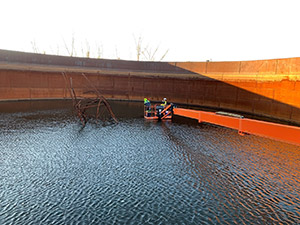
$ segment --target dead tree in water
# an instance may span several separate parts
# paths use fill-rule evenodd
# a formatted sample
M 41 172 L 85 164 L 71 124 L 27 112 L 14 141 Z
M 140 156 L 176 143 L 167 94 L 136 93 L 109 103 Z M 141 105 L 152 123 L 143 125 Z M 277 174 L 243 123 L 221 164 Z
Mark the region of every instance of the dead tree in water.
M 101 95 L 99 91 L 91 82 L 83 72 L 82 75 L 86 80 L 88 83 L 90 90 L 89 90 L 83 93 L 86 94 L 93 94 L 97 97 L 91 98 L 81 97 L 77 96 L 75 91 L 73 87 L 72 79 L 70 76 L 69 83 L 69 89 L 73 104 L 74 109 L 83 126 L 85 126 L 87 122 L 92 116 L 86 112 L 90 109 L 96 109 L 96 113 L 94 117 L 96 121 L 97 122 L 100 116 L 100 105 L 104 105 L 106 109 L 114 120 L 116 122 L 118 122 L 112 110 L 110 105 L 106 99 Z M 67 86 L 68 82 L 67 75 L 64 73 L 62 73 Z

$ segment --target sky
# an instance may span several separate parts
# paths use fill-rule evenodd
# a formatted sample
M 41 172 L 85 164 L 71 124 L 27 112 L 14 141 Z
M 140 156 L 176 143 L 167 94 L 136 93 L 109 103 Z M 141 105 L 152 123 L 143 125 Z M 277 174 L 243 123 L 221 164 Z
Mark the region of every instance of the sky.
M 71 55 L 72 46 L 74 46 L 73 56 L 86 56 L 89 51 L 91 57 L 98 57 L 112 59 L 137 60 L 137 42 L 144 54 L 140 55 L 140 60 L 173 61 L 232 61 L 300 57 L 300 0 L 294 0 L 156 0 L 147 1 L 143 0 L 71 0 L 12 0 L 6 1 L 2 0 L 0 4 L 1 11 L 0 16 L 1 25 L 0 42 L 0 49 L 42 53 L 56 55 Z

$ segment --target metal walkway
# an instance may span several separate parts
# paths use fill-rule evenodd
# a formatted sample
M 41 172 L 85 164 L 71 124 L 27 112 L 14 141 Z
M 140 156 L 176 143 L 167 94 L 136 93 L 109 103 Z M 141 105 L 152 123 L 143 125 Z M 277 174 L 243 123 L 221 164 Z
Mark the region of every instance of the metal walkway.
M 251 119 L 247 119 L 242 117 L 235 116 L 235 114 L 228 115 L 202 111 L 186 109 L 178 108 L 174 108 L 174 115 L 197 119 L 199 123 L 204 122 L 218 125 L 238 130 L 240 135 L 249 134 L 265 137 L 276 140 L 281 141 L 300 146 L 300 127 L 279 124 Z

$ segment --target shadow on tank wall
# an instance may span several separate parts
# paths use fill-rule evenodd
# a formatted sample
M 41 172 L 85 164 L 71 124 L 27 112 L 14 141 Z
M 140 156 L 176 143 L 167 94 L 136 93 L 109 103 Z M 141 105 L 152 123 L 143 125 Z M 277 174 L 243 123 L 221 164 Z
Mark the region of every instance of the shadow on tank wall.
M 18 52 L 16 51 L 0 50 L 0 62 L 16 63 L 29 64 L 44 65 L 53 66 L 53 65 L 65 67 L 70 67 L 93 68 L 99 69 L 118 70 L 143 71 L 157 71 L 162 72 L 185 73 L 193 73 L 179 67 L 175 67 L 172 65 L 167 63 L 157 62 L 134 61 L 118 60 L 101 59 L 85 58 L 76 57 L 60 56 L 48 55 L 32 53 Z

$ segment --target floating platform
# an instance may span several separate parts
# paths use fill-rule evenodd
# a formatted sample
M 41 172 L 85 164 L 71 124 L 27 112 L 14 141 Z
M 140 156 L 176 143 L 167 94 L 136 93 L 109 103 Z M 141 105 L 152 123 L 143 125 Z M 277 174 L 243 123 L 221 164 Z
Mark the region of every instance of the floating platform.
M 158 105 L 160 104 L 156 104 L 154 105 L 144 106 L 144 118 L 148 120 L 168 120 L 172 119 L 173 111 L 173 104 L 170 104 L 166 106 Z

